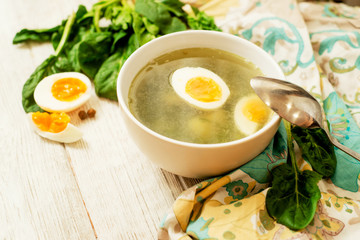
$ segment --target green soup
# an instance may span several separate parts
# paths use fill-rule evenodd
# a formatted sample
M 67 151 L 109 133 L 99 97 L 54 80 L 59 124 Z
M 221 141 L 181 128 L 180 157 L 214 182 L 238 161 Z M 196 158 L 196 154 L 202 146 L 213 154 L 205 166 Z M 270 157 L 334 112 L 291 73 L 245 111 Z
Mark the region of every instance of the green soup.
M 142 68 L 133 81 L 129 91 L 129 108 L 133 115 L 143 124 L 154 131 L 160 134 L 170 138 L 186 142 L 206 144 L 230 142 L 247 136 L 239 130 L 234 121 L 234 109 L 236 104 L 241 98 L 254 92 L 250 86 L 249 82 L 252 77 L 263 75 L 260 69 L 248 60 L 231 53 L 215 49 L 205 48 L 188 48 L 174 51 L 163 55 L 155 59 Z M 177 94 L 174 90 L 170 82 L 171 77 L 173 72 L 184 67 L 201 67 L 210 70 L 219 76 L 226 84 L 230 91 L 230 95 L 222 106 L 216 109 L 204 110 L 191 104 Z

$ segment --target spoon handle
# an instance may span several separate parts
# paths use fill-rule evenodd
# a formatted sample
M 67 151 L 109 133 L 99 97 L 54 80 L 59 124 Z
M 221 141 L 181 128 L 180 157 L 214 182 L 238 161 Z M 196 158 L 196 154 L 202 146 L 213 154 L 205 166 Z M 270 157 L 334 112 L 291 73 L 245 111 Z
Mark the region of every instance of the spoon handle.
M 330 139 L 330 140 L 334 145 L 335 146 L 339 149 L 351 156 L 359 161 L 360 161 L 360 154 L 349 148 L 343 145 L 340 142 L 339 143 L 337 139 L 331 136 Z

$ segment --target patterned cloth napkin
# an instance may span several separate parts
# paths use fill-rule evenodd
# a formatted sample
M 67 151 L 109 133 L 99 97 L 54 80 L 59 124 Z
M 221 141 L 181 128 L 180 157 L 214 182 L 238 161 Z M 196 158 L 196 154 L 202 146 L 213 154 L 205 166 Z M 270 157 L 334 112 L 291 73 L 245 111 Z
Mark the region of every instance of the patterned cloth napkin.
M 347 6 L 343 4 L 302 2 L 298 3 L 294 0 L 272 1 L 268 0 L 258 1 L 252 0 L 224 1 L 212 0 L 199 7 L 214 15 L 218 25 L 223 31 L 236 34 L 260 46 L 276 60 L 283 70 L 288 80 L 303 87 L 322 103 L 333 135 L 343 144 L 360 153 L 360 8 Z M 269 185 L 271 169 L 286 161 L 287 156 L 286 133 L 282 125 L 273 140 L 263 153 L 248 163 L 226 175 L 206 180 L 186 190 L 178 197 L 160 225 L 159 239 L 315 239 L 360 239 L 360 195 L 359 191 L 360 173 L 360 162 L 335 148 L 337 159 L 337 171 L 331 179 L 319 181 L 321 196 L 314 219 L 304 230 L 293 231 L 278 223 L 268 215 L 265 205 L 265 200 Z M 298 160 L 302 169 L 311 168 L 298 154 Z M 225 7 L 231 1 L 231 7 Z

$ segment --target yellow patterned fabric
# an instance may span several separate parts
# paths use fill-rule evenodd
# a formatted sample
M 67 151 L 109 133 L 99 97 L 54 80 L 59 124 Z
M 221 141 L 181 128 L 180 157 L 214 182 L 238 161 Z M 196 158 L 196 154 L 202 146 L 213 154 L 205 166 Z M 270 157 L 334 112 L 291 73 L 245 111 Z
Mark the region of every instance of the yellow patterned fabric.
M 304 88 L 322 103 L 333 135 L 342 143 L 360 153 L 360 8 L 329 2 L 298 2 L 294 0 L 270 1 L 272 0 L 211 0 L 205 1 L 187 0 L 191 3 L 215 17 L 216 23 L 223 31 L 235 34 L 260 46 L 276 60 L 290 82 L 296 83 Z M 360 162 L 336 149 L 337 167 L 335 175 L 328 179 L 322 179 L 318 184 L 321 191 L 321 195 L 314 218 L 307 227 L 298 231 L 294 231 L 276 222 L 268 213 L 265 202 L 269 188 L 271 169 L 285 162 L 287 158 L 286 133 L 281 128 L 267 149 L 253 160 L 228 174 L 205 180 L 183 192 L 175 201 L 172 208 L 160 224 L 159 239 L 224 239 L 228 240 L 237 239 L 282 239 L 323 240 L 339 239 L 343 240 L 360 239 L 360 195 L 359 191 L 360 175 Z M 312 168 L 298 153 L 297 160 L 301 170 Z

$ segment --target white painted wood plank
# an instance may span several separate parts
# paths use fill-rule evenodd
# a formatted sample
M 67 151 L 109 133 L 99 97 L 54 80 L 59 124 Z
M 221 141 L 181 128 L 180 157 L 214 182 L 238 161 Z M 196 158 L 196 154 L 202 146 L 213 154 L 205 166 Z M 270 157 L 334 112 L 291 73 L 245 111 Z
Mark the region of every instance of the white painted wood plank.
M 100 99 L 93 95 L 89 103 L 82 108 L 85 110 L 91 107 L 97 110 L 96 119 L 88 119 L 78 124 L 86 131 L 83 140 L 66 147 L 72 160 L 72 165 L 83 197 L 99 238 L 104 239 L 156 239 L 157 230 L 162 218 L 169 209 L 177 196 L 184 188 L 179 181 L 179 177 L 163 171 L 146 159 L 129 138 L 120 115 L 120 110 L 116 102 Z M 76 113 L 73 114 L 76 119 Z
M 92 239 L 96 235 L 100 239 L 156 239 L 157 228 L 162 218 L 171 206 L 176 197 L 186 188 L 199 181 L 191 179 L 184 179 L 162 170 L 147 160 L 130 139 L 122 123 L 119 107 L 116 102 L 97 98 L 94 93 L 89 103 L 81 109 L 95 108 L 97 113 L 95 118 L 82 121 L 77 117 L 77 111 L 71 114 L 72 122 L 84 132 L 84 140 L 71 144 L 63 145 L 44 140 L 33 134 L 26 123 L 21 105 L 21 91 L 22 85 L 33 71 L 53 50 L 49 44 L 25 44 L 21 46 L 11 46 L 11 40 L 15 32 L 23 28 L 42 28 L 55 26 L 82 2 L 89 6 L 96 1 L 47 1 L 43 0 L 27 1 L 8 1 L 6 8 L 7 13 L 0 20 L 8 20 L 11 24 L 1 30 L 9 37 L 1 40 L 0 45 L 5 50 L 0 63 L 1 84 L 0 93 L 1 100 L 0 107 L 10 114 L 6 117 L 0 119 L 0 125 L 7 128 L 1 132 L 1 156 L 8 156 L 6 161 L 0 162 L 0 186 L 0 224 L 4 222 L 0 228 L 0 238 L 13 239 L 23 239 L 23 235 L 30 239 Z M 14 78 L 15 82 L 8 83 L 5 79 Z
M 54 143 L 41 138 L 32 131 L 27 123 L 25 114 L 21 105 L 21 93 L 22 85 L 36 67 L 52 51 L 50 46 L 37 46 L 33 49 L 28 47 L 35 45 L 12 46 L 11 42 L 15 32 L 24 27 L 35 28 L 35 16 L 42 14 L 42 18 L 48 15 L 48 19 L 63 18 L 60 14 L 62 7 L 58 7 L 59 15 L 44 11 L 38 12 L 41 8 L 45 10 L 48 5 L 48 1 L 14 1 L 3 1 L 0 10 L 0 30 L 1 34 L 0 43 L 0 104 L 1 113 L 0 124 L 0 239 L 95 239 L 95 235 L 85 208 L 76 182 L 63 144 Z

